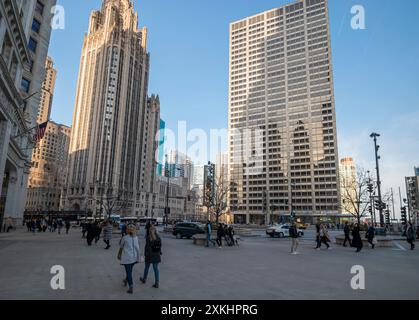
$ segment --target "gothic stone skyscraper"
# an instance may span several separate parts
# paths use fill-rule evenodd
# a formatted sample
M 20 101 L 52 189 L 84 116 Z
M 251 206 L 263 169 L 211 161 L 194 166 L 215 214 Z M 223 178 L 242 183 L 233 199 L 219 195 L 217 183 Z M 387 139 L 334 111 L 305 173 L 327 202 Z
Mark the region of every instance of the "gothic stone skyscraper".
M 261 223 L 279 219 L 279 215 L 283 216 L 290 215 L 291 210 L 309 222 L 323 216 L 337 216 L 339 206 L 338 157 L 332 63 L 327 0 L 302 0 L 232 23 L 230 29 L 229 132 L 230 147 L 229 166 L 229 177 L 230 183 L 229 206 L 237 222 Z M 251 136 L 242 135 L 245 130 L 250 131 Z
M 145 180 L 143 158 L 144 122 L 147 99 L 147 92 L 149 72 L 149 55 L 147 51 L 147 29 L 138 29 L 138 15 L 134 10 L 132 2 L 128 0 L 104 0 L 100 11 L 93 11 L 90 18 L 89 29 L 85 37 L 81 58 L 70 149 L 67 185 L 62 203 L 63 209 L 107 214 L 111 213 L 135 214 L 135 209 L 141 198 L 141 193 Z

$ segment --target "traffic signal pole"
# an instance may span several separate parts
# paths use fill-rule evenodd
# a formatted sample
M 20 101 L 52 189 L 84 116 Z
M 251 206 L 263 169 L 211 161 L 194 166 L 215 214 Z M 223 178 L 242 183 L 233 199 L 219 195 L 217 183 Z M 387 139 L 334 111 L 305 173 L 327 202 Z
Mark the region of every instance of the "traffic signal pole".
M 380 204 L 382 204 L 381 184 L 380 174 L 379 165 L 379 160 L 380 158 L 378 154 L 379 147 L 377 144 L 377 137 L 380 137 L 380 135 L 376 133 L 372 133 L 370 137 L 374 139 L 375 153 L 376 165 L 377 179 L 378 199 Z M 382 227 L 384 226 L 384 222 L 383 207 L 382 205 L 379 206 L 380 222 L 380 226 Z

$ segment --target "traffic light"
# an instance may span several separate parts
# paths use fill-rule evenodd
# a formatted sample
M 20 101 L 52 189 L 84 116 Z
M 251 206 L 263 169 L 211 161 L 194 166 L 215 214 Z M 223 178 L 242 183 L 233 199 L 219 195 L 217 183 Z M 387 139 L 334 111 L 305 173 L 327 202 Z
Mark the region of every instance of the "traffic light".
M 402 207 L 401 210 L 401 218 L 402 224 L 407 224 L 407 211 L 406 207 Z
M 373 210 L 372 206 L 369 206 L 368 210 L 371 216 L 373 214 Z
M 388 224 L 389 226 L 391 222 L 390 219 L 390 210 L 387 209 L 385 212 L 385 217 L 387 226 Z
M 369 185 L 368 183 L 368 191 L 371 195 L 372 194 L 374 190 L 373 186 L 374 185 L 370 183 Z
M 375 200 L 374 203 L 374 205 L 375 209 L 379 211 L 380 209 L 380 201 L 379 200 Z

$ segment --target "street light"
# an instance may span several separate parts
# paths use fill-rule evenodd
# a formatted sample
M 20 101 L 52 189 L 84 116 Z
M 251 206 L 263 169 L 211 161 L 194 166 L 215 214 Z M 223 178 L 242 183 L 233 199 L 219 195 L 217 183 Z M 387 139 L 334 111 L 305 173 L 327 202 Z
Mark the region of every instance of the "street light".
M 381 186 L 379 163 L 380 155 L 379 157 L 378 152 L 380 147 L 377 143 L 377 138 L 381 135 L 377 133 L 371 133 L 370 138 L 374 139 L 375 153 L 376 165 L 377 179 L 378 199 L 378 200 L 380 204 L 382 203 Z M 380 224 L 382 228 L 384 224 L 383 206 L 380 205 L 379 209 L 380 217 Z

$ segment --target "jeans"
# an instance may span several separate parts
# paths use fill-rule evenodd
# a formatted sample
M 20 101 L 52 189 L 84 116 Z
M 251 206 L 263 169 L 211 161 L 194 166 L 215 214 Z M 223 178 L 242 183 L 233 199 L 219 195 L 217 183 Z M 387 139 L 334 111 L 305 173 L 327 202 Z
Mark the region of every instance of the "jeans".
M 349 242 L 349 244 L 352 248 L 352 243 L 350 238 L 349 235 L 345 235 L 345 239 L 343 245 L 345 247 L 346 247 L 346 243 Z
M 127 264 L 129 265 L 124 265 L 126 273 L 126 280 L 129 286 L 132 287 L 133 287 L 133 279 L 132 275 L 134 266 L 136 264 Z
M 160 278 L 159 271 L 158 267 L 159 263 L 152 263 L 155 277 L 155 282 L 158 283 L 159 283 Z M 145 266 L 143 278 L 145 282 L 147 279 L 149 270 L 151 263 L 146 263 Z
M 214 241 L 211 239 L 211 235 L 209 234 L 207 234 L 206 239 L 206 247 L 209 247 L 210 242 L 215 245 Z

